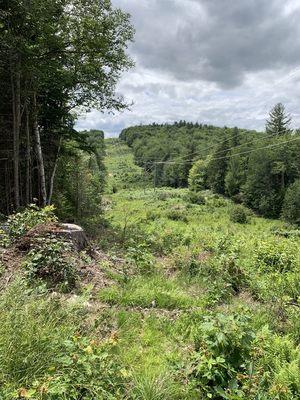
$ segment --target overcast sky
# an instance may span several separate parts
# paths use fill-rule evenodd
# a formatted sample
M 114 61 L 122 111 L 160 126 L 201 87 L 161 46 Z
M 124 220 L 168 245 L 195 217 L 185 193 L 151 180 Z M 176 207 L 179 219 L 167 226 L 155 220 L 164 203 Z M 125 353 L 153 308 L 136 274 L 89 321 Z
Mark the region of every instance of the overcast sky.
M 252 129 L 264 129 L 265 119 L 271 107 L 278 102 L 283 102 L 293 118 L 294 126 L 300 127 L 300 0 L 113 0 L 114 5 L 130 13 L 136 30 L 135 41 L 128 49 L 137 66 L 123 76 L 118 86 L 118 92 L 122 93 L 128 101 L 135 102 L 130 111 L 109 115 L 94 111 L 79 119 L 77 129 L 103 129 L 107 136 L 117 136 L 124 127 L 153 122 L 170 122 L 182 119 L 213 124 L 219 126 L 237 126 Z

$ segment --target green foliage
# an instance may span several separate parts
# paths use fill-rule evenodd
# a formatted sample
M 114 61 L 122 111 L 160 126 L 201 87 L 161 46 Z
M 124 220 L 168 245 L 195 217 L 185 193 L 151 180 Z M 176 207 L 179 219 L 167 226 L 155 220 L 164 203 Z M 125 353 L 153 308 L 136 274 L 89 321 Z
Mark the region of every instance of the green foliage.
M 0 297 L 0 397 L 5 400 L 26 397 L 38 400 L 64 400 L 70 397 L 77 399 L 159 399 L 271 400 L 296 400 L 300 397 L 299 374 L 300 291 L 299 274 L 299 238 L 293 227 L 279 220 L 268 220 L 252 214 L 251 224 L 229 223 L 229 215 L 237 206 L 231 201 L 209 191 L 205 191 L 205 205 L 187 204 L 188 189 L 179 189 L 144 187 L 123 190 L 120 179 L 117 193 L 111 193 L 111 184 L 117 180 L 109 172 L 118 169 L 118 155 L 114 142 L 108 144 L 108 153 L 112 158 L 106 162 L 109 171 L 106 195 L 103 202 L 106 212 L 107 221 L 99 238 L 99 244 L 105 239 L 108 253 L 99 248 L 99 263 L 85 253 L 80 258 L 95 272 L 96 286 L 85 288 L 84 295 L 47 292 L 25 281 L 5 288 L 8 274 L 6 257 L 3 257 L 4 271 L 0 279 L 0 285 L 4 288 Z M 51 253 L 44 253 L 50 260 L 59 258 L 56 243 L 51 243 Z M 183 213 L 187 220 L 181 218 L 168 218 L 170 212 Z M 61 258 L 62 267 L 69 258 L 68 249 Z M 134 162 L 127 151 L 126 158 L 129 163 Z M 279 165 L 273 166 L 273 172 L 277 174 Z
M 207 165 L 208 165 L 207 161 L 203 160 L 197 160 L 193 165 L 189 172 L 189 175 L 188 182 L 190 190 L 193 191 L 197 192 L 203 190 L 207 188 Z
M 248 375 L 252 367 L 251 362 L 251 354 L 252 346 L 255 336 L 250 323 L 250 319 L 245 315 L 234 314 L 229 316 L 222 314 L 215 314 L 217 315 L 204 317 L 197 330 L 194 335 L 195 351 L 191 358 L 191 363 L 188 369 L 190 371 L 189 378 L 193 384 L 199 389 L 200 393 L 208 398 L 217 399 L 234 399 L 233 395 L 242 397 L 245 393 L 242 389 L 243 384 L 242 380 L 244 375 Z
M 225 131 L 223 139 L 217 146 L 211 157 L 208 157 L 207 174 L 207 179 L 208 187 L 217 193 L 221 194 L 225 194 L 225 180 L 228 163 L 228 153 L 227 132 Z
M 33 295 L 29 295 L 24 282 L 18 280 L 13 284 L 0 296 L 0 329 L 1 333 L 0 338 L 0 368 L 2 393 L 3 397 L 5 392 L 5 387 L 13 387 L 17 389 L 23 386 L 33 383 L 35 379 L 41 378 L 48 370 L 52 366 L 57 355 L 61 353 L 63 342 L 76 331 L 76 317 L 65 307 L 60 307 L 59 303 L 55 300 L 47 299 L 43 297 L 38 298 Z M 7 395 L 7 399 L 12 398 Z M 13 347 L 14 351 L 10 351 Z
M 11 242 L 11 240 L 7 231 L 3 229 L 0 229 L 0 247 L 4 248 L 8 247 Z
M 27 179 L 13 181 L 13 171 L 9 170 L 8 179 L 0 178 L 0 187 L 4 187 L 8 195 L 12 186 L 16 204 L 11 205 L 11 200 L 0 201 L 1 211 L 26 205 L 36 196 L 41 204 L 46 204 L 51 198 L 52 186 L 58 159 L 68 153 L 67 142 L 75 140 L 79 147 L 92 150 L 96 140 L 83 143 L 81 134 L 75 131 L 74 126 L 77 114 L 74 110 L 89 110 L 93 108 L 103 111 L 122 110 L 128 106 L 121 95 L 117 94 L 115 89 L 122 72 L 132 67 L 133 63 L 126 51 L 128 43 L 132 41 L 134 32 L 129 14 L 113 6 L 111 1 L 92 0 L 88 1 L 58 0 L 53 1 L 39 0 L 25 1 L 12 0 L 1 4 L 0 23 L 0 54 L 2 62 L 0 68 L 1 93 L 0 110 L 4 117 L 5 137 L 10 135 L 10 121 L 16 118 L 17 127 L 15 133 L 22 145 L 22 152 L 18 144 L 14 155 L 16 162 L 14 172 L 23 177 L 28 173 L 31 184 L 32 197 L 29 191 L 29 183 Z M 31 140 L 34 131 L 41 136 L 42 147 L 38 145 L 38 141 Z M 26 111 L 16 99 L 26 99 Z M 7 104 L 15 102 L 15 113 Z M 26 161 L 29 153 L 31 158 L 28 171 Z M 9 140 L 3 151 L 10 152 Z M 99 155 L 96 151 L 95 156 L 99 166 Z M 34 145 L 39 146 L 39 151 L 34 151 Z M 15 88 L 18 88 L 18 94 L 14 96 Z M 27 140 L 27 127 L 30 134 Z M 35 130 L 35 126 L 39 126 L 40 130 Z M 41 170 L 36 174 L 36 167 Z M 92 136 L 97 131 L 91 131 Z M 60 164 L 58 170 L 64 166 Z
M 171 310 L 178 308 L 185 309 L 197 305 L 202 305 L 202 301 L 194 298 L 186 292 L 180 281 L 175 279 L 167 281 L 161 274 L 152 274 L 147 280 L 143 279 L 143 276 L 139 276 L 130 280 L 124 285 L 116 285 L 100 291 L 99 296 L 100 300 L 105 301 L 110 304 L 121 304 L 127 306 L 137 306 L 147 308 L 159 308 Z
M 235 223 L 245 224 L 248 220 L 248 214 L 246 209 L 241 205 L 237 205 L 233 207 L 232 207 L 230 211 L 230 220 Z
M 145 243 L 141 243 L 137 244 L 133 242 L 127 247 L 126 256 L 126 260 L 129 264 L 133 264 L 137 267 L 139 272 L 141 273 L 150 274 L 154 271 L 154 259 L 153 255 L 149 252 L 149 248 L 148 247 Z
M 173 400 L 176 396 L 176 389 L 173 385 L 172 381 L 170 381 L 170 377 L 166 376 L 160 377 L 158 378 L 154 376 L 149 376 L 145 375 L 139 376 L 134 379 L 134 387 L 131 394 L 132 395 L 132 399 L 137 400 L 143 399 L 144 400 Z
M 209 125 L 196 123 L 188 123 L 183 121 L 162 125 L 156 124 L 130 127 L 123 130 L 120 135 L 120 139 L 124 141 L 132 148 L 135 158 L 137 164 L 145 169 L 145 173 L 150 175 L 155 179 L 158 186 L 186 187 L 188 182 L 192 190 L 201 190 L 209 184 L 211 188 L 217 186 L 217 180 L 223 188 L 226 169 L 223 169 L 223 164 L 227 164 L 226 160 L 219 160 L 211 163 L 209 158 L 205 158 L 213 153 L 212 149 L 216 148 L 215 153 L 216 158 L 226 155 L 225 149 L 232 146 L 225 140 L 230 136 L 236 137 L 236 129 L 225 128 L 221 128 Z M 252 131 L 239 130 L 241 142 L 248 141 L 257 136 L 257 133 Z M 155 169 L 153 163 L 160 160 L 173 162 L 170 164 L 157 164 Z M 193 159 L 199 159 L 199 155 L 202 160 L 196 161 L 193 167 Z M 215 178 L 213 183 L 211 178 L 214 173 Z M 206 172 L 209 165 L 211 173 Z M 233 143 L 239 143 L 235 139 Z M 210 183 L 207 181 L 211 179 Z
M 287 221 L 293 224 L 295 224 L 300 225 L 300 179 L 299 179 L 293 183 L 287 190 L 285 196 L 282 211 L 282 217 Z
M 295 250 L 287 243 L 283 241 L 260 241 L 255 251 L 255 255 L 256 263 L 257 267 L 265 271 L 275 271 L 284 272 L 292 270 L 296 267 L 297 263 L 297 259 L 295 254 Z
M 238 156 L 234 155 L 238 152 L 242 152 L 240 146 L 236 151 L 232 150 L 230 154 L 232 157 L 228 160 L 227 172 L 225 178 L 225 192 L 229 197 L 233 198 L 241 193 L 242 186 L 245 182 L 246 177 L 245 166 L 244 158 L 242 156 Z
M 25 261 L 24 266 L 28 280 L 32 283 L 45 284 L 46 288 L 51 290 L 58 289 L 64 292 L 70 291 L 75 285 L 77 277 L 75 270 L 75 261 L 71 254 L 71 247 L 69 243 L 59 240 L 56 236 L 46 238 L 42 238 L 28 254 Z
M 190 190 L 197 192 L 207 188 L 217 193 L 228 196 L 238 203 L 244 203 L 252 209 L 264 216 L 270 218 L 278 218 L 281 212 L 284 197 L 286 190 L 295 180 L 299 179 L 300 142 L 290 135 L 291 131 L 287 128 L 288 122 L 283 114 L 283 119 L 280 123 L 280 127 L 287 123 L 279 134 L 275 133 L 270 135 L 253 131 L 215 127 L 199 124 L 191 124 L 183 121 L 179 123 L 160 125 L 156 124 L 131 127 L 122 131 L 120 139 L 126 142 L 132 148 L 137 165 L 144 168 L 145 174 L 152 177 L 158 186 L 186 187 L 188 182 Z
M 23 283 L 18 281 L 0 296 L 0 397 L 4 400 L 10 400 L 14 398 L 24 398 L 40 400 L 62 400 L 68 398 L 91 400 L 96 399 L 109 399 L 122 398 L 125 388 L 125 373 L 113 352 L 115 345 L 113 341 L 96 341 L 91 337 L 81 335 L 78 331 L 80 324 L 80 309 L 73 308 L 54 299 L 49 299 L 39 296 L 29 295 Z
M 286 114 L 284 105 L 281 103 L 279 103 L 274 106 L 270 112 L 269 117 L 266 124 L 266 132 L 270 135 L 283 135 L 291 133 L 289 126 L 291 122 L 291 118 L 290 116 Z
M 199 192 L 192 191 L 190 190 L 187 196 L 187 201 L 191 203 L 191 204 L 204 205 L 206 201 L 205 197 Z
M 66 340 L 63 344 L 62 354 L 59 354 L 55 361 L 55 367 L 54 371 L 44 378 L 43 382 L 38 382 L 33 386 L 43 387 L 49 399 L 63 399 L 67 396 L 73 398 L 81 398 L 87 400 L 92 400 L 96 398 L 103 399 L 123 398 L 126 371 L 121 367 L 113 356 L 113 346 L 110 342 L 103 343 L 87 338 L 74 335 L 72 339 Z
M 257 148 L 249 157 L 248 167 L 246 181 L 243 190 L 244 197 L 246 204 L 266 217 L 277 218 L 280 216 L 285 193 L 288 186 L 298 178 L 299 173 L 296 166 L 299 165 L 299 148 L 300 142 L 295 141 L 291 143 L 283 143 L 292 137 L 288 136 L 283 137 L 280 135 L 268 140 L 275 147 L 268 149 L 261 149 Z
M 16 239 L 22 236 L 31 229 L 37 225 L 57 221 L 57 219 L 54 213 L 54 206 L 47 206 L 43 208 L 40 208 L 34 205 L 31 205 L 23 211 L 12 215 L 8 218 L 7 223 L 9 236 L 13 239 Z
M 89 233 L 96 233 L 101 222 L 102 214 L 102 194 L 104 190 L 105 176 L 105 169 L 103 161 L 104 151 L 104 141 L 103 132 L 99 131 L 82 132 L 87 148 L 82 149 L 78 149 L 78 145 L 74 142 L 67 143 L 65 150 L 66 154 L 61 157 L 58 164 L 58 170 L 55 182 L 53 201 L 57 206 L 57 214 L 61 220 L 68 221 L 74 221 L 81 224 L 87 229 Z
M 181 209 L 173 208 L 166 213 L 166 217 L 171 220 L 175 221 L 179 221 L 186 222 L 188 221 L 186 213 L 187 212 L 183 209 Z

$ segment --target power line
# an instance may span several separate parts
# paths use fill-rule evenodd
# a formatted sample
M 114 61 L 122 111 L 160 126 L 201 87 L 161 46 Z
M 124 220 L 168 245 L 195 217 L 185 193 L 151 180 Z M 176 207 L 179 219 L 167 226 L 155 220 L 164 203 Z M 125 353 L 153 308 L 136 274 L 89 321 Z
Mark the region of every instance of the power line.
M 220 160 L 222 159 L 235 157 L 239 155 L 248 154 L 249 154 L 256 151 L 270 148 L 280 146 L 280 145 L 300 140 L 300 136 L 297 136 L 296 138 L 286 141 L 269 145 L 267 146 L 261 147 L 247 151 L 242 152 L 224 156 L 220 157 L 211 158 L 210 161 L 216 160 Z M 185 162 L 181 162 L 171 161 L 160 162 L 158 161 L 153 163 L 160 164 L 185 164 Z M 190 159 L 192 160 L 187 160 L 192 162 L 195 161 L 199 161 L 196 159 Z
M 247 144 L 251 144 L 274 137 L 275 137 L 280 134 L 286 132 L 284 131 L 280 131 L 271 135 L 267 135 L 244 143 L 239 144 L 239 145 L 227 148 L 223 150 L 221 150 L 214 154 L 216 154 L 223 153 L 230 150 L 247 145 Z M 210 148 L 215 147 L 213 148 L 217 147 L 217 145 L 222 143 L 222 141 L 219 141 L 218 143 L 209 147 L 202 149 L 201 152 L 194 153 L 194 156 L 201 155 L 202 155 L 202 153 Z M 231 140 L 234 136 L 234 135 L 223 141 L 224 143 L 229 140 Z M 189 156 L 182 156 L 184 157 L 180 157 L 176 158 L 179 160 L 185 158 Z M 187 162 L 192 161 L 193 159 L 191 160 L 187 160 Z

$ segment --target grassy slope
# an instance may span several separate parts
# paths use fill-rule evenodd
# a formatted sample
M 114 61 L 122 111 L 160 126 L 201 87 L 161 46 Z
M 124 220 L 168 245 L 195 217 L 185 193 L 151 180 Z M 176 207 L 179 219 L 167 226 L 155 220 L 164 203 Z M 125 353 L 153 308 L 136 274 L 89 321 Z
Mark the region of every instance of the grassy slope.
M 107 251 L 98 263 L 101 273 L 101 289 L 86 288 L 82 293 L 64 295 L 45 292 L 42 287 L 28 287 L 26 279 L 16 280 L 0 294 L 0 398 L 4 400 L 27 398 L 38 400 L 97 399 L 159 400 L 212 399 L 292 400 L 300 397 L 300 359 L 299 272 L 300 266 L 299 237 L 282 238 L 277 232 L 289 229 L 282 222 L 263 219 L 250 214 L 248 223 L 243 225 L 232 223 L 228 215 L 235 205 L 225 199 L 204 191 L 205 205 L 194 205 L 187 200 L 187 190 L 163 188 L 154 190 L 140 169 L 134 165 L 130 149 L 116 140 L 108 140 L 106 164 L 109 178 L 103 202 L 107 224 L 98 240 L 100 245 Z M 233 376 L 241 393 L 233 389 L 220 397 L 220 387 L 229 388 Z M 89 263 L 89 256 L 85 253 L 80 256 Z
M 287 239 L 275 235 L 273 231 L 284 230 L 286 226 L 280 221 L 268 220 L 251 215 L 247 224 L 243 225 L 230 222 L 229 212 L 233 205 L 226 200 L 205 192 L 206 204 L 202 206 L 189 204 L 186 200 L 186 191 L 177 189 L 153 189 L 146 183 L 140 183 L 143 176 L 137 167 L 132 165 L 132 156 L 127 147 L 116 141 L 109 141 L 107 164 L 109 179 L 108 192 L 114 186 L 119 189 L 116 193 L 107 195 L 108 210 L 107 217 L 118 239 L 118 246 L 122 245 L 129 264 L 135 266 L 134 275 L 115 276 L 115 284 L 99 293 L 99 300 L 115 307 L 117 311 L 117 327 L 120 350 L 124 361 L 139 384 L 140 390 L 166 391 L 162 398 L 198 398 L 193 390 L 176 386 L 176 376 L 171 374 L 173 364 L 184 361 L 190 342 L 190 333 L 199 315 L 223 312 L 228 315 L 236 313 L 244 313 L 250 316 L 253 325 L 257 330 L 267 325 L 276 333 L 289 334 L 298 342 L 299 320 L 291 305 L 298 293 L 297 280 L 298 268 L 293 268 L 283 274 L 272 267 L 272 262 L 285 265 L 290 262 L 299 268 L 299 239 Z M 129 175 L 137 188 L 127 189 Z M 142 398 L 157 398 L 149 395 Z

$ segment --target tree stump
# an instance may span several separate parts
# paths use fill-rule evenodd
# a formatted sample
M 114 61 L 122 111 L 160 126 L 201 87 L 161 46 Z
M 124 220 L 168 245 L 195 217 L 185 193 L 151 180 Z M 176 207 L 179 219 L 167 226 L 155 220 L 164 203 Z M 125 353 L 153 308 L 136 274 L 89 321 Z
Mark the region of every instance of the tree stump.
M 84 231 L 83 228 L 78 225 L 67 223 L 64 223 L 60 224 L 61 229 L 60 229 L 55 233 L 59 236 L 63 237 L 73 243 L 73 244 L 78 251 L 80 251 L 87 247 L 88 243 L 88 240 Z

